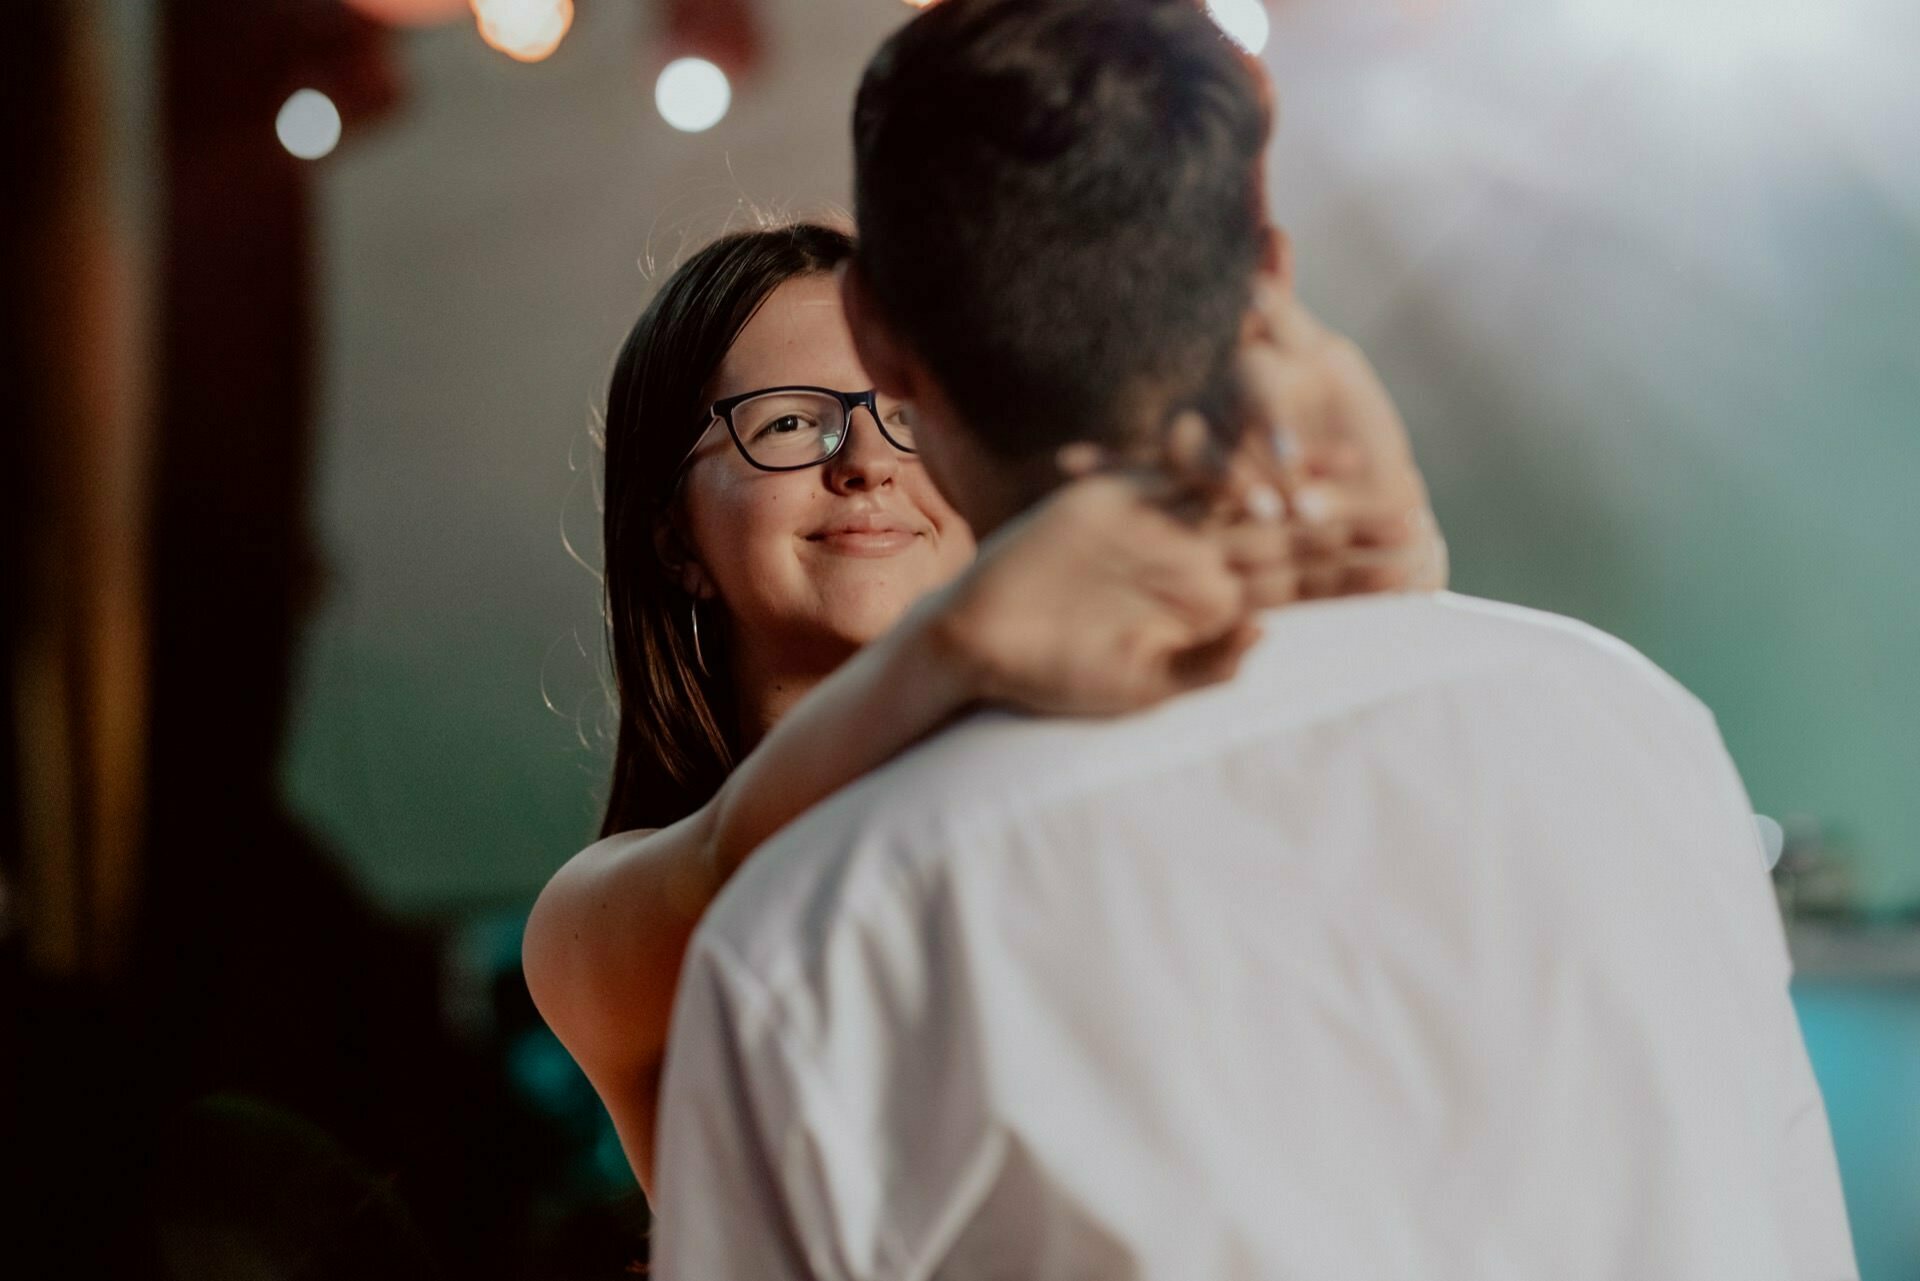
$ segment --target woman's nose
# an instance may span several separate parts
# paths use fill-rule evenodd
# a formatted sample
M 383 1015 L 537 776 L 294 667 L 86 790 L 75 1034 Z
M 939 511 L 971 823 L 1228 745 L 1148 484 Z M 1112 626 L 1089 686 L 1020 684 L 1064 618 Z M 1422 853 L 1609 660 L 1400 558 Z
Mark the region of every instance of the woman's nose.
M 862 407 L 853 413 L 849 426 L 849 438 L 839 453 L 826 465 L 827 483 L 838 492 L 853 492 L 875 489 L 892 483 L 900 468 L 901 454 L 884 436 L 870 413 Z

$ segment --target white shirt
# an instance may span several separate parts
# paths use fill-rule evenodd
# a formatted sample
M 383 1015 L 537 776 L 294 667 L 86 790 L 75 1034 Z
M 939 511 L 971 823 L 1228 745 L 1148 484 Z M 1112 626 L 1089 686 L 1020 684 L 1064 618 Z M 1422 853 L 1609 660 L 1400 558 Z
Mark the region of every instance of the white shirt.
M 663 1088 L 655 1261 L 665 1281 L 1020 1278 L 1024 1281 L 1256 1278 L 1458 1281 L 1841 1281 L 1856 1274 L 1824 1110 L 1788 998 L 1789 961 L 1747 798 L 1705 708 L 1627 646 L 1568 620 L 1457 597 L 1399 597 L 1294 608 L 1265 618 L 1266 636 L 1233 682 L 1116 723 L 976 715 L 820 805 L 755 854 L 700 926 L 682 973 Z

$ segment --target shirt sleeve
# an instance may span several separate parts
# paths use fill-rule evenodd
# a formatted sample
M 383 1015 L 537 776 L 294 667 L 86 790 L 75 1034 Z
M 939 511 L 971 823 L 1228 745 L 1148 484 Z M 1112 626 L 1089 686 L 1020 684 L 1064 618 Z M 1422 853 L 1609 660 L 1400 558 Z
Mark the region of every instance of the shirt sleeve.
M 1777 970 L 1764 1012 L 1767 1024 L 1759 1048 L 1773 1068 L 1773 1119 L 1780 1158 L 1774 1181 L 1774 1212 L 1795 1281 L 1857 1281 L 1859 1274 L 1824 1100 L 1812 1069 L 1790 990 L 1791 961 Z M 1753 813 L 1749 795 L 1710 715 L 1702 709 L 1711 743 L 1702 754 L 1713 774 L 1703 791 L 1716 796 L 1728 829 L 1743 833 Z M 1766 887 L 1753 914 L 1764 921 L 1774 951 L 1784 959 L 1787 945 L 1771 892 L 1770 876 L 1746 872 L 1736 859 L 1730 867 L 1743 878 Z M 1757 866 L 1767 866 L 1764 853 Z
M 1780 1219 L 1796 1281 L 1856 1281 L 1859 1276 L 1825 1106 L 1802 1041 L 1797 1019 L 1787 1011 L 1781 1058 L 1788 1071 L 1783 1097 L 1782 1134 L 1784 1157 L 1778 1193 Z
M 756 990 L 742 985 L 723 958 L 697 940 L 685 962 L 674 1011 L 674 1034 L 662 1089 L 651 1264 L 654 1274 L 668 1281 L 808 1281 L 833 1274 L 808 1264 L 777 1159 L 781 1138 L 796 1122 L 793 1091 L 785 1058 L 765 1038 L 765 1004 Z
M 841 918 L 801 973 L 785 973 L 776 992 L 732 956 L 723 940 L 697 936 L 679 984 L 662 1103 L 654 1261 L 664 1281 L 787 1281 L 892 1281 L 931 1276 L 983 1196 L 996 1151 L 977 1074 L 963 991 L 966 968 L 951 951 L 953 932 L 942 903 L 902 892 Z

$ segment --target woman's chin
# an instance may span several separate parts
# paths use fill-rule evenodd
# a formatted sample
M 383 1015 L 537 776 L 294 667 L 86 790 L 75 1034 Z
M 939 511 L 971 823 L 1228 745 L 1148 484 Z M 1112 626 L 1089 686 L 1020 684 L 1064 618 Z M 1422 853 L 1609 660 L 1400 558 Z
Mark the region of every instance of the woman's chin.
M 863 647 L 882 637 L 898 623 L 913 602 L 903 599 L 898 605 L 874 606 L 836 613 L 829 621 L 829 626 L 836 638 L 855 648 Z
M 851 647 L 864 646 L 886 634 L 926 595 L 950 582 L 970 561 L 971 546 L 958 548 L 950 555 L 940 554 L 944 549 L 924 544 L 901 555 L 877 558 L 822 556 L 802 565 L 806 603 L 803 616 L 790 620 L 817 635 L 826 634 Z
M 861 585 L 855 590 L 834 592 L 823 620 L 836 636 L 854 646 L 864 646 L 879 638 L 892 629 L 921 597 L 936 585 L 930 582 L 922 583 L 917 577 L 907 581 L 894 580 Z

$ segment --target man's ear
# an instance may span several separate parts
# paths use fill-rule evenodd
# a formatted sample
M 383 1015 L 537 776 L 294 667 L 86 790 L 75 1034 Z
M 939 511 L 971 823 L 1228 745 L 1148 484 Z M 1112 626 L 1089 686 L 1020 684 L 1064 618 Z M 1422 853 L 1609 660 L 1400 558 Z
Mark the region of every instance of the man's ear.
M 1294 282 L 1293 253 L 1290 238 L 1284 230 L 1268 222 L 1262 229 L 1259 261 L 1257 271 L 1263 282 L 1286 293 L 1292 293 Z
M 856 353 L 878 392 L 902 400 L 914 400 L 917 368 L 907 348 L 882 312 L 856 258 L 839 263 L 836 273 L 844 313 L 854 342 Z

